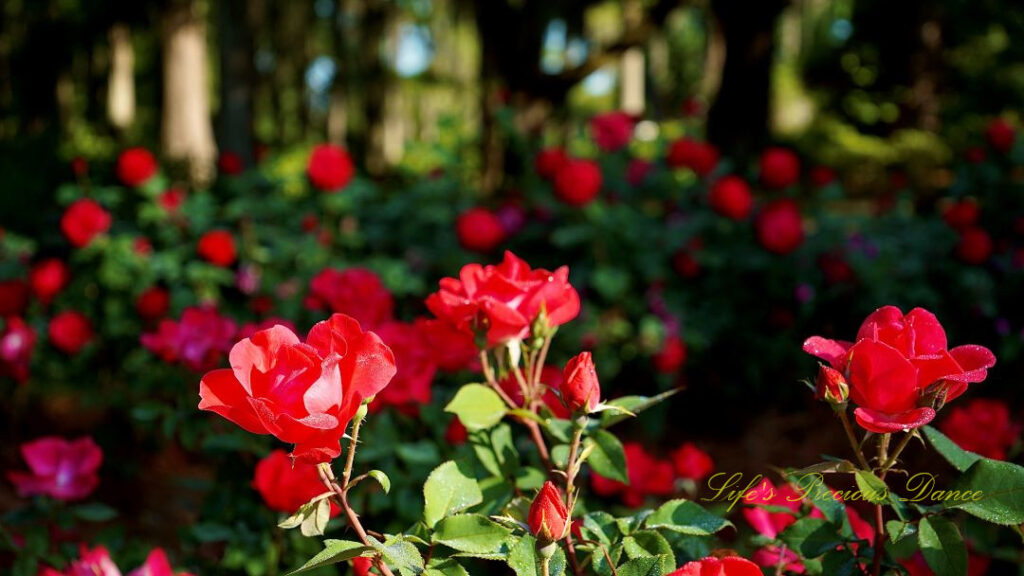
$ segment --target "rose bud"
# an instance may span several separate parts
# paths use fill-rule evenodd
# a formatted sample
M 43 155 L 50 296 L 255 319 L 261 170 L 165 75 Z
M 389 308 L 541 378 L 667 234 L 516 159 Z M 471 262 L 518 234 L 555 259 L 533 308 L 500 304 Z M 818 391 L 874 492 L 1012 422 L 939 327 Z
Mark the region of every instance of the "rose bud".
M 597 407 L 600 400 L 600 385 L 593 361 L 591 352 L 582 352 L 567 363 L 565 367 L 561 389 L 562 401 L 571 412 L 593 412 Z
M 310 183 L 319 190 L 325 192 L 337 192 L 345 188 L 352 179 L 355 173 L 355 167 L 347 151 L 342 147 L 330 144 L 320 144 L 313 149 L 310 155 L 307 167 L 307 173 Z
M 823 400 L 835 406 L 843 405 L 847 402 L 849 394 L 849 388 L 846 380 L 842 373 L 835 369 L 821 363 L 816 382 L 816 398 Z
M 564 537 L 568 522 L 568 511 L 559 491 L 552 482 L 547 481 L 536 496 L 530 508 L 528 516 L 528 523 L 531 533 L 537 538 L 540 543 L 545 544 L 557 541 Z

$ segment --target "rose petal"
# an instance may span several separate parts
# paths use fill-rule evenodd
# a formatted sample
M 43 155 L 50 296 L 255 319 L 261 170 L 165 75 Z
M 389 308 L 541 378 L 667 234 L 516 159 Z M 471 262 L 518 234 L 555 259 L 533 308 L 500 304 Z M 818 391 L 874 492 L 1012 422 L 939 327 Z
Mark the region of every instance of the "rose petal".
M 853 343 L 828 339 L 818 336 L 809 337 L 802 346 L 804 351 L 827 362 L 834 368 L 842 371 L 845 367 L 846 355 Z
M 913 429 L 924 425 L 932 421 L 935 417 L 935 411 L 928 407 L 922 407 L 896 414 L 890 414 L 873 410 L 867 408 L 859 407 L 854 412 L 858 423 L 867 430 L 878 433 L 888 433 Z

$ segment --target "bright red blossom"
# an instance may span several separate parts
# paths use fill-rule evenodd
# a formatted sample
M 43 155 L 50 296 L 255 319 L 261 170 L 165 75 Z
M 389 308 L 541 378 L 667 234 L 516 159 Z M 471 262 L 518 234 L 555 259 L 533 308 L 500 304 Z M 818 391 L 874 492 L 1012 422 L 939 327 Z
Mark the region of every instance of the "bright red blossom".
M 252 433 L 273 435 L 283 442 L 295 444 L 292 457 L 305 462 L 327 462 L 340 455 L 340 439 L 361 404 L 379 393 L 396 373 L 393 353 L 374 332 L 363 332 L 357 321 L 349 316 L 334 314 L 326 321 L 315 324 L 304 343 L 289 329 L 279 326 L 261 331 L 235 344 L 230 353 L 231 368 L 209 371 L 200 382 L 200 409 L 215 412 Z
M 689 168 L 699 176 L 704 177 L 712 173 L 718 164 L 719 158 L 718 150 L 711 144 L 697 141 L 689 138 L 684 138 L 674 141 L 670 146 L 666 158 L 667 165 L 672 168 Z
M 795 522 L 797 518 L 794 514 L 783 512 L 770 512 L 761 506 L 771 506 L 790 510 L 794 513 L 800 509 L 802 499 L 800 493 L 789 484 L 777 487 L 766 477 L 756 488 L 749 490 L 743 497 L 743 502 L 749 506 L 743 508 L 742 512 L 744 517 L 754 530 L 770 539 L 774 539 L 787 527 Z
M 941 431 L 962 448 L 989 458 L 1001 460 L 1005 459 L 1007 451 L 1018 439 L 1021 431 L 1021 425 L 1011 420 L 1009 408 L 1006 403 L 993 399 L 978 398 L 961 407 L 954 407 L 940 425 Z
M 257 463 L 254 474 L 253 486 L 260 494 L 269 509 L 286 514 L 295 513 L 304 504 L 327 490 L 320 478 L 316 465 L 303 462 L 293 462 L 285 451 L 279 449 L 273 451 Z M 331 507 L 331 516 L 335 516 L 342 511 L 333 501 Z
M 312 150 L 307 167 L 307 174 L 312 185 L 321 191 L 330 192 L 340 191 L 350 182 L 355 173 L 355 168 L 348 153 L 344 148 L 330 144 L 322 144 L 317 146 Z
M 936 416 L 930 401 L 931 394 L 944 393 L 946 403 L 963 394 L 969 384 L 984 381 L 988 369 L 995 364 L 995 356 L 985 347 L 973 345 L 961 346 L 948 350 L 945 331 L 934 315 L 918 307 L 905 315 L 895 306 L 885 306 L 872 313 L 860 327 L 855 343 L 831 340 L 815 336 L 804 342 L 803 350 L 824 360 L 841 373 L 848 382 L 851 400 L 859 407 L 854 411 L 858 423 L 867 430 L 883 433 L 916 428 L 929 422 Z
M 678 477 L 699 481 L 707 477 L 714 469 L 714 463 L 710 456 L 690 442 L 686 442 L 673 452 L 671 456 Z
M 443 371 L 454 372 L 475 367 L 478 363 L 478 353 L 472 335 L 458 330 L 450 324 L 440 320 L 431 318 L 416 318 L 415 323 L 418 330 L 430 344 L 432 357 L 438 368 Z
M 722 558 L 708 557 L 701 560 L 688 563 L 666 576 L 764 576 L 760 568 L 754 563 L 739 557 L 728 557 Z
M 231 233 L 225 230 L 214 230 L 206 233 L 200 238 L 197 248 L 197 253 L 205 260 L 217 266 L 224 267 L 229 267 L 237 260 L 237 254 L 234 237 Z
M 220 316 L 216 309 L 205 307 L 192 307 L 185 310 L 180 320 L 164 320 L 159 323 L 156 332 L 144 334 L 140 338 L 143 346 L 156 354 L 167 363 L 180 363 L 195 371 L 206 370 L 216 365 L 227 351 L 231 348 L 237 328 L 235 322 L 229 318 Z
M 427 297 L 426 305 L 435 316 L 467 334 L 475 336 L 476 331 L 486 332 L 488 344 L 492 346 L 527 336 L 533 323 L 543 311 L 548 326 L 555 327 L 574 319 L 580 311 L 579 293 L 568 283 L 568 267 L 562 267 L 553 272 L 542 269 L 534 269 L 507 250 L 502 264 L 484 266 L 474 263 L 463 266 L 458 278 L 443 278 L 440 282 L 440 290 Z
M 418 410 L 419 406 L 430 403 L 432 395 L 432 383 L 437 367 L 433 360 L 432 344 L 415 324 L 399 322 L 387 322 L 375 328 L 382 341 L 393 351 L 397 373 L 388 386 L 381 390 L 371 408 L 390 405 L 409 410 Z
M 964 199 L 950 204 L 943 211 L 942 216 L 946 223 L 952 228 L 956 230 L 963 230 L 974 226 L 977 222 L 980 215 L 980 207 L 977 202 L 971 199 Z
M 573 358 L 566 364 L 560 389 L 562 401 L 570 412 L 592 412 L 598 407 L 601 392 L 600 385 L 592 357 L 591 352 L 583 352 Z
M 141 146 L 124 150 L 117 159 L 116 171 L 118 179 L 127 186 L 136 187 L 145 183 L 156 174 L 158 168 L 156 160 L 152 153 Z
M 36 342 L 36 332 L 19 317 L 8 317 L 5 322 L 5 329 L 0 336 L 0 375 L 8 375 L 21 382 L 25 381 L 28 377 L 32 353 Z
M 45 495 L 64 501 L 81 500 L 93 492 L 99 482 L 98 471 L 103 459 L 102 451 L 91 438 L 85 437 L 70 441 L 50 435 L 21 445 L 21 453 L 31 472 L 12 471 L 8 472 L 8 478 L 15 486 L 20 496 Z
M 186 197 L 185 191 L 179 188 L 169 188 L 157 196 L 157 202 L 164 211 L 168 213 L 176 213 L 182 206 Z
M 457 217 L 455 224 L 456 232 L 460 245 L 467 250 L 486 253 L 494 249 L 504 241 L 506 234 L 505 229 L 498 217 L 493 213 L 483 208 L 473 208 L 464 212 Z
M 627 146 L 632 136 L 634 121 L 633 117 L 623 112 L 617 111 L 594 116 L 590 121 L 590 129 L 595 142 L 600 149 L 606 152 L 615 152 Z
M 569 520 L 567 508 L 561 493 L 552 482 L 546 481 L 530 506 L 527 522 L 531 532 L 540 542 L 546 543 L 561 540 L 565 535 Z
M 778 199 L 766 205 L 757 216 L 755 223 L 755 230 L 758 241 L 767 251 L 778 254 L 787 254 L 793 251 L 803 243 L 804 233 L 799 209 L 796 203 L 790 199 Z
M 110 215 L 99 203 L 90 199 L 84 198 L 75 201 L 65 211 L 60 222 L 61 229 L 64 235 L 74 247 L 79 248 L 87 246 L 95 237 L 104 233 L 110 228 L 112 220 Z
M 148 320 L 158 319 L 167 315 L 170 305 L 170 296 L 167 290 L 158 286 L 154 286 L 147 289 L 140 294 L 136 300 L 136 309 L 141 317 Z
M 656 370 L 661 373 L 666 374 L 672 374 L 679 371 L 685 363 L 687 355 L 687 349 L 684 341 L 676 335 L 666 337 L 660 350 L 652 356 L 652 361 Z
M 541 177 L 547 180 L 553 180 L 561 168 L 568 162 L 569 158 L 563 149 L 558 147 L 551 147 L 540 150 L 535 157 L 534 168 Z
M 760 158 L 760 181 L 766 188 L 778 190 L 787 188 L 798 182 L 800 175 L 800 165 L 799 160 L 795 153 L 788 149 L 779 147 L 772 147 L 764 150 Z
M 627 467 L 628 485 L 596 474 L 592 475 L 592 487 L 595 493 L 604 497 L 619 495 L 625 505 L 634 508 L 641 507 L 648 496 L 667 496 L 673 494 L 675 481 L 675 469 L 671 461 L 657 459 L 646 451 L 640 444 L 627 442 L 623 445 Z
M 70 280 L 70 271 L 64 262 L 55 258 L 51 258 L 37 262 L 33 265 L 29 273 L 29 282 L 33 295 L 44 305 L 50 304 L 56 296 L 60 293 Z
M 603 181 L 600 166 L 591 160 L 573 159 L 567 161 L 558 171 L 554 180 L 554 189 L 556 197 L 563 202 L 571 206 L 584 206 L 596 198 L 600 192 Z
M 58 349 L 68 354 L 74 355 L 80 352 L 82 348 L 90 342 L 93 336 L 93 330 L 90 322 L 84 315 L 76 311 L 65 311 L 53 317 L 50 321 L 48 328 L 48 335 L 51 343 Z
M 972 226 L 964 229 L 961 232 L 960 240 L 956 248 L 956 254 L 963 261 L 969 264 L 979 265 L 985 263 L 991 255 L 993 248 L 993 242 L 991 237 L 988 232 L 981 228 Z
M 737 176 L 729 175 L 718 180 L 711 188 L 709 195 L 709 203 L 713 210 L 721 215 L 734 220 L 743 220 L 749 215 L 753 207 L 753 198 L 749 187 L 743 179 Z
M 305 303 L 307 308 L 314 310 L 326 309 L 334 313 L 342 313 L 351 316 L 368 329 L 373 329 L 382 324 L 391 321 L 393 317 L 394 302 L 391 294 L 383 284 L 377 274 L 367 268 L 351 268 L 344 270 L 328 268 L 315 275 L 310 282 L 310 292 Z

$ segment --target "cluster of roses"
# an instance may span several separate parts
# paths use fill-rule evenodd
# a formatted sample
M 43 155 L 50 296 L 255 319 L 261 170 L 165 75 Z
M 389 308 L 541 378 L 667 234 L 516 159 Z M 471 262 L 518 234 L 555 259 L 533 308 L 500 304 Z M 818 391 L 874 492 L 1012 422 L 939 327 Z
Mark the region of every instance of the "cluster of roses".
M 627 507 L 636 508 L 642 506 L 648 497 L 666 498 L 680 491 L 680 482 L 689 482 L 691 487 L 709 476 L 714 469 L 713 461 L 709 455 L 690 442 L 686 442 L 673 451 L 668 459 L 659 459 L 647 451 L 640 443 L 627 442 L 623 445 L 625 456 L 629 483 L 625 484 L 593 473 L 591 480 L 591 486 L 595 494 L 605 497 L 618 497 Z
M 122 576 L 122 573 L 111 558 L 107 549 L 101 546 L 90 549 L 81 544 L 78 558 L 72 561 L 63 572 L 50 567 L 45 567 L 40 570 L 37 576 Z M 158 547 L 151 551 L 142 565 L 127 574 L 130 576 L 182 576 L 193 576 L 188 573 L 174 571 L 164 551 Z

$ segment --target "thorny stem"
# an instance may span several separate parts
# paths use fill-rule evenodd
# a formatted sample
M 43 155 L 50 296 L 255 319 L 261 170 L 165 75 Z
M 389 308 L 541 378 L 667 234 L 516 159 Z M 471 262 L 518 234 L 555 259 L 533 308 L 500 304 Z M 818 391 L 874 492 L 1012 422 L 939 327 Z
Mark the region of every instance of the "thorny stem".
M 525 418 L 518 419 L 528 428 L 532 440 L 537 447 L 539 455 L 545 467 L 550 470 L 552 466 L 548 449 L 541 433 L 538 423 L 532 420 Z M 522 408 L 504 392 L 496 381 L 493 370 L 490 365 L 486 351 L 482 350 L 480 353 L 480 359 L 485 378 L 488 384 L 505 402 L 508 407 L 512 409 Z M 535 410 L 535 406 L 530 405 L 529 409 Z
M 889 457 L 882 465 L 882 473 L 885 473 L 895 465 L 901 453 L 907 446 L 914 436 L 913 434 L 907 433 L 897 446 L 893 452 Z
M 533 374 L 532 379 L 535 384 L 540 382 L 542 372 L 554 333 L 552 333 L 545 338 L 533 367 Z
M 586 544 L 594 545 L 600 548 L 607 562 L 613 576 L 618 576 L 618 574 L 614 562 L 613 562 L 607 549 L 601 542 L 592 540 L 581 540 L 581 543 Z
M 852 449 L 857 458 L 859 463 L 864 470 L 871 470 L 871 468 L 863 454 L 856 439 L 852 426 L 845 410 L 837 411 Z
M 358 418 L 354 420 L 349 448 L 341 484 L 337 482 L 329 464 L 323 464 L 317 467 L 321 480 L 327 488 L 333 492 L 346 516 L 350 525 L 356 533 L 362 543 L 367 546 L 372 546 L 367 533 L 363 527 L 356 513 L 349 504 L 348 497 L 349 480 L 351 475 L 358 438 L 359 429 L 363 418 Z M 372 559 L 380 573 L 384 576 L 395 576 L 388 567 L 379 554 Z
M 575 427 L 575 430 L 572 442 L 570 446 L 570 452 L 567 463 L 566 478 L 566 505 L 568 512 L 568 519 L 570 526 L 566 536 L 566 544 L 568 555 L 574 574 L 578 575 L 583 574 L 577 561 L 571 528 L 572 514 L 576 499 L 574 495 L 574 484 L 576 475 L 579 469 L 576 461 L 582 439 L 584 427 L 578 423 Z
M 874 521 L 875 535 L 874 552 L 872 564 L 872 576 L 880 576 L 881 572 L 881 564 L 884 553 L 885 528 L 884 527 L 884 511 L 881 504 L 875 504 L 875 510 Z M 891 434 L 887 433 L 880 437 L 878 445 L 878 460 L 883 463 L 887 463 L 889 459 L 887 454 L 889 442 Z M 880 471 L 879 478 L 884 482 L 888 469 L 884 464 Z
M 490 365 L 486 350 L 481 350 L 479 355 L 483 373 L 487 383 L 502 399 L 510 408 L 515 409 L 521 408 L 504 391 L 497 382 L 493 369 Z

